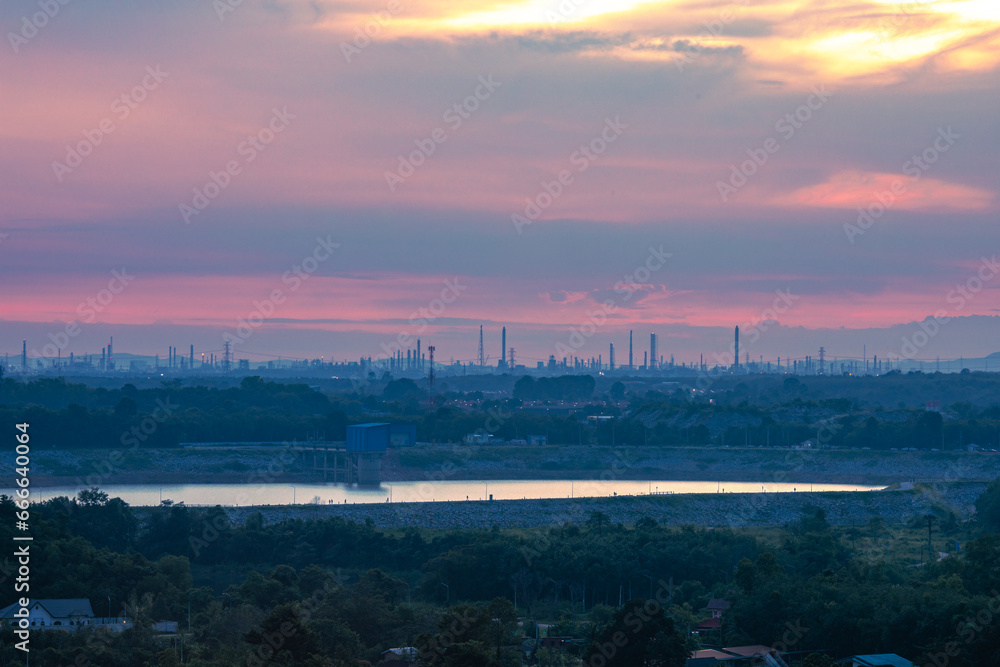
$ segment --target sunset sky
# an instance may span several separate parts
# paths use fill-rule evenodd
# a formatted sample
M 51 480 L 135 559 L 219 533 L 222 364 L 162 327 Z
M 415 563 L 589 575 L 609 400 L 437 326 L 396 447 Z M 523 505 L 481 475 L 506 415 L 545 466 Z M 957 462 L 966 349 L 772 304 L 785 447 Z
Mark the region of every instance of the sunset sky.
M 282 299 L 236 348 L 240 358 L 377 356 L 402 334 L 438 345 L 438 359 L 474 359 L 482 323 L 492 363 L 499 355 L 502 324 L 522 363 L 548 358 L 583 325 L 594 324 L 577 356 L 607 355 L 610 341 L 624 363 L 631 327 L 640 354 L 656 331 L 661 353 L 687 362 L 727 350 L 732 327 L 775 318 L 745 348 L 754 357 L 815 355 L 822 344 L 830 356 L 901 355 L 902 340 L 935 312 L 952 317 L 915 357 L 981 356 L 1000 350 L 1000 219 L 1000 4 L 997 0 L 664 2 L 583 0 L 463 1 L 458 0 L 81 2 L 65 4 L 12 0 L 0 6 L 0 233 L 0 353 L 41 348 L 69 322 L 82 322 L 61 354 L 97 352 L 113 332 L 117 351 L 166 355 L 168 345 L 212 352 L 277 291 Z M 87 306 L 122 269 L 133 278 L 91 317 Z M 776 309 L 776 290 L 794 297 Z

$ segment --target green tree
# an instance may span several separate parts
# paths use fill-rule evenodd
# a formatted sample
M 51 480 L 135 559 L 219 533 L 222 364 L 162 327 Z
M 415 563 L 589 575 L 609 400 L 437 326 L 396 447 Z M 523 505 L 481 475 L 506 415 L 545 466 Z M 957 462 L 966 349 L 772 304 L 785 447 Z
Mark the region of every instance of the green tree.
M 975 504 L 978 521 L 987 529 L 992 531 L 996 531 L 1000 530 L 1000 479 L 996 479 L 988 485 L 987 489 L 976 499 Z
M 684 638 L 675 628 L 673 619 L 668 617 L 658 602 L 652 600 L 632 599 L 616 612 L 611 620 L 595 637 L 584 658 L 584 665 L 605 664 L 609 667 L 683 667 L 689 655 Z
M 836 663 L 832 657 L 824 653 L 813 653 L 806 657 L 803 663 L 803 667 L 835 667 Z

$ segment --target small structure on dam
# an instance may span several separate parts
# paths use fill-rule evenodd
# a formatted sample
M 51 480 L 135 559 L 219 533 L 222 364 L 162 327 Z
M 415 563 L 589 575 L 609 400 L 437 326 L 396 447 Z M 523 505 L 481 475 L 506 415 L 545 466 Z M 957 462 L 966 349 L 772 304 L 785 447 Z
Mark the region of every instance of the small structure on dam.
M 379 485 L 381 481 L 381 460 L 390 445 L 403 446 L 415 444 L 415 427 L 411 425 L 392 425 L 388 423 L 367 423 L 347 426 L 345 443 L 330 443 L 310 442 L 301 448 L 303 458 L 312 453 L 314 470 L 323 471 L 324 481 L 351 483 L 362 485 Z

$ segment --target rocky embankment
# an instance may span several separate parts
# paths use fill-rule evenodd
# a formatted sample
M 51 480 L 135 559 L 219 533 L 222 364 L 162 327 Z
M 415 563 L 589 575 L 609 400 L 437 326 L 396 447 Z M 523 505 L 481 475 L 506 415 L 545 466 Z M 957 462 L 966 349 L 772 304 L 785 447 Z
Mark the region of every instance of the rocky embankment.
M 496 526 L 503 528 L 536 527 L 565 523 L 583 523 L 595 512 L 603 512 L 614 523 L 632 524 L 648 516 L 663 525 L 740 526 L 776 526 L 799 520 L 804 509 L 813 506 L 824 510 L 830 523 L 837 525 L 862 524 L 877 516 L 888 522 L 900 522 L 937 510 L 953 511 L 961 517 L 970 515 L 974 511 L 973 502 L 985 488 L 985 484 L 936 484 L 917 486 L 913 489 L 861 492 L 752 494 L 711 494 L 606 498 L 413 503 L 225 508 L 233 523 L 242 524 L 253 512 L 261 512 L 267 523 L 290 519 L 319 519 L 337 516 L 360 523 L 370 519 L 379 528 L 480 528 Z
M 413 449 L 391 450 L 383 462 L 383 479 L 390 481 L 437 479 L 579 479 L 606 477 L 609 472 L 616 479 L 790 482 L 878 485 L 917 481 L 987 481 L 1000 477 L 1000 453 L 968 452 L 712 448 L 617 447 L 501 447 L 427 446 Z
M 382 461 L 383 481 L 527 479 L 568 479 L 673 480 L 785 482 L 884 485 L 912 481 L 983 482 L 1000 477 L 1000 453 L 974 452 L 755 449 L 574 446 L 454 446 L 432 445 L 390 450 Z M 322 474 L 312 470 L 311 456 L 274 448 L 87 450 L 41 450 L 33 458 L 33 483 L 39 486 L 102 486 L 110 484 L 256 483 L 262 480 L 273 482 L 322 482 Z

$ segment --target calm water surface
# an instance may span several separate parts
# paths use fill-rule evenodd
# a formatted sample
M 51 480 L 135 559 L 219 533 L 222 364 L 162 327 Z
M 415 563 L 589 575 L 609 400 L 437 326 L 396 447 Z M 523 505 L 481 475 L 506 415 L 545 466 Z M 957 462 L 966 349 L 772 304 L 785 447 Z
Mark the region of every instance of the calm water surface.
M 112 497 L 120 497 L 131 505 L 144 506 L 156 505 L 165 500 L 192 505 L 264 505 L 458 501 L 487 499 L 491 494 L 495 500 L 594 497 L 705 493 L 782 493 L 834 491 L 876 491 L 884 487 L 853 485 L 743 482 L 689 481 L 492 480 L 487 482 L 462 480 L 458 481 L 417 481 L 384 483 L 378 487 L 362 487 L 339 484 L 261 484 L 109 485 L 100 488 Z M 45 500 L 59 496 L 74 496 L 85 487 L 34 488 L 32 495 L 35 500 Z

